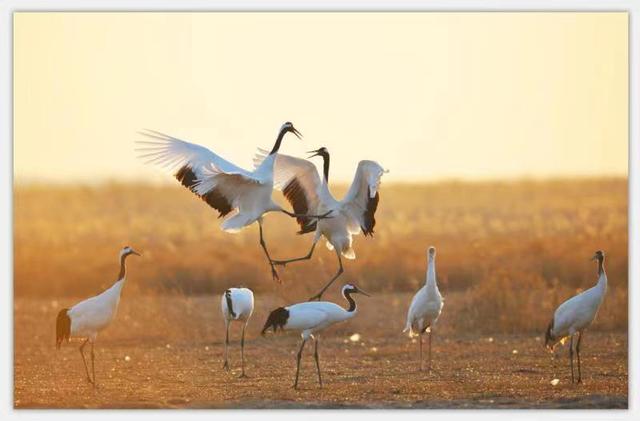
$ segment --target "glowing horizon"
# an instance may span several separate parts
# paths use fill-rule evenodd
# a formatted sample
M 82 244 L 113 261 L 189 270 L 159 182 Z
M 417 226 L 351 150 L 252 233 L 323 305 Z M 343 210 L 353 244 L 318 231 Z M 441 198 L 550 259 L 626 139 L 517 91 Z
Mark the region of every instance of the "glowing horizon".
M 249 169 L 256 147 L 270 148 L 282 123 L 289 120 L 304 134 L 304 142 L 288 135 L 281 152 L 306 157 L 305 151 L 325 146 L 331 151 L 331 179 L 340 184 L 351 180 L 359 159 L 374 159 L 390 170 L 384 182 L 627 176 L 628 155 L 628 14 L 622 13 L 14 13 L 14 178 L 17 183 L 48 180 L 61 183 L 119 181 L 172 182 L 162 171 L 137 159 L 133 150 L 138 130 L 152 128 L 207 147 L 238 165 Z

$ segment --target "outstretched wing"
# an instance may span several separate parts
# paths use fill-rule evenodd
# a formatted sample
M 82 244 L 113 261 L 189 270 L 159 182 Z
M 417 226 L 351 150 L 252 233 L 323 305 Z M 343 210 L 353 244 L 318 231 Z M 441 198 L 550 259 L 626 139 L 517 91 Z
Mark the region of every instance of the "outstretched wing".
M 233 164 L 206 148 L 156 131 L 148 130 L 140 133 L 153 140 L 145 141 L 137 141 L 139 156 L 148 163 L 155 164 L 173 171 L 176 179 L 184 186 L 193 192 L 213 208 L 219 211 L 222 218 L 238 206 L 240 198 L 256 185 L 263 182 L 252 173 Z
M 349 231 L 353 234 L 359 233 L 360 229 L 366 235 L 373 235 L 375 224 L 375 213 L 378 205 L 379 197 L 378 189 L 380 184 L 381 177 L 385 171 L 377 162 L 368 160 L 363 160 L 359 162 L 354 179 L 346 195 L 341 202 L 343 210 L 350 216 Z
M 292 206 L 295 213 L 300 214 L 316 214 L 318 210 L 321 198 L 322 190 L 322 182 L 315 166 L 307 160 L 291 156 L 278 153 L 275 158 L 273 169 L 273 174 L 274 188 L 282 191 L 286 199 Z M 298 234 L 302 234 L 315 231 L 317 219 L 298 217 L 296 219 L 301 229 Z M 257 169 L 264 160 L 268 153 L 266 150 L 259 149 L 254 159 L 254 164 Z

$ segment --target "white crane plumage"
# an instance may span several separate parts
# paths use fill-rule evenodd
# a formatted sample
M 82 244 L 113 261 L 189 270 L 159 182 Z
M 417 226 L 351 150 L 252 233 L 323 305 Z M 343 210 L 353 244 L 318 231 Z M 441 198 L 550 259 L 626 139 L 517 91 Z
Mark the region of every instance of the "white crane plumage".
M 559 341 L 563 344 L 570 338 L 569 354 L 572 384 L 574 381 L 574 374 L 573 357 L 574 349 L 573 345 L 574 337 L 577 333 L 578 337 L 575 350 L 577 355 L 578 369 L 578 383 L 581 383 L 581 372 L 580 345 L 584 330 L 591 325 L 596 316 L 607 290 L 607 278 L 604 266 L 605 255 L 603 251 L 597 250 L 591 260 L 598 260 L 598 279 L 596 285 L 562 303 L 556 310 L 548 326 L 545 336 L 545 347 L 551 351 Z
M 263 336 L 269 328 L 273 328 L 274 334 L 278 328 L 282 330 L 294 330 L 301 331 L 302 342 L 297 354 L 297 364 L 295 380 L 293 387 L 297 389 L 301 358 L 303 349 L 308 339 L 314 339 L 314 355 L 320 387 L 322 387 L 322 381 L 319 361 L 318 348 L 319 336 L 313 334 L 331 325 L 353 318 L 357 313 L 357 306 L 351 294 L 359 293 L 370 296 L 353 284 L 345 284 L 342 289 L 342 295 L 349 302 L 349 307 L 345 309 L 335 303 L 318 301 L 314 302 L 306 302 L 278 308 L 271 312 L 262 330 Z
M 278 211 L 293 217 L 300 216 L 284 209 L 272 200 L 273 180 L 273 168 L 276 154 L 286 133 L 291 132 L 301 139 L 300 134 L 291 122 L 286 122 L 281 127 L 274 145 L 261 164 L 252 171 L 248 171 L 228 161 L 206 148 L 159 132 L 149 130 L 140 133 L 152 139 L 151 141 L 138 141 L 140 157 L 148 163 L 156 164 L 174 171 L 174 176 L 182 185 L 190 190 L 219 212 L 219 217 L 226 217 L 221 227 L 225 231 L 234 233 L 257 221 L 260 229 L 260 244 L 270 264 L 274 280 L 279 278 L 264 241 L 262 227 L 263 215 L 268 212 Z
M 338 202 L 331 194 L 328 187 L 330 156 L 328 150 L 324 147 L 310 153 L 323 158 L 324 177 L 322 181 L 314 164 L 306 160 L 282 154 L 276 154 L 274 164 L 274 187 L 282 191 L 297 214 L 331 214 L 330 218 L 315 220 L 305 217 L 296 217 L 301 229 L 298 234 L 316 232 L 308 254 L 298 258 L 272 261 L 277 265 L 282 265 L 311 258 L 318 240 L 323 236 L 327 239 L 327 247 L 331 250 L 335 250 L 339 265 L 338 271 L 326 285 L 309 300 L 319 299 L 326 290 L 344 272 L 341 256 L 350 259 L 355 259 L 355 253 L 352 246 L 353 235 L 361 233 L 373 236 L 375 224 L 375 214 L 379 200 L 379 188 L 381 177 L 386 172 L 376 161 L 364 160 L 359 162 L 354 179 L 345 197 Z M 261 165 L 268 156 L 262 149 L 255 159 L 255 165 Z
M 441 313 L 443 305 L 443 299 L 437 285 L 435 261 L 436 257 L 436 250 L 433 246 L 428 248 L 428 264 L 425 285 L 414 295 L 407 314 L 406 326 L 403 332 L 409 332 L 410 336 L 419 336 L 420 370 L 423 370 L 422 345 L 422 337 L 425 332 L 429 333 L 428 349 L 429 365 L 429 371 L 431 368 L 431 346 L 433 329 Z
M 130 254 L 141 255 L 127 245 L 119 253 L 120 270 L 117 280 L 111 287 L 100 294 L 80 302 L 70 308 L 63 309 L 58 313 L 56 323 L 56 346 L 58 350 L 64 341 L 68 342 L 72 338 L 85 338 L 79 349 L 81 355 L 88 381 L 96 387 L 94 346 L 98 333 L 108 326 L 116 315 L 122 289 L 126 279 L 126 259 Z M 91 345 L 92 379 L 89 373 L 83 350 L 88 341 Z
M 241 364 L 242 372 L 240 377 L 246 377 L 245 372 L 244 345 L 246 327 L 254 309 L 254 296 L 252 291 L 247 288 L 229 288 L 222 294 L 221 301 L 221 309 L 223 316 L 226 332 L 223 369 L 229 370 L 228 357 L 229 335 L 229 330 L 231 323 L 236 321 L 243 323 L 241 338 Z

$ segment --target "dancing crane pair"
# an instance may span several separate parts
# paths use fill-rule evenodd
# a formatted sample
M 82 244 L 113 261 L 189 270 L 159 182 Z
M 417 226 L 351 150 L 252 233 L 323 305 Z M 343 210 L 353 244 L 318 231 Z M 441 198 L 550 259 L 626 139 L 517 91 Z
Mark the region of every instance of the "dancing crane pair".
M 310 161 L 278 153 L 283 139 L 287 132 L 303 137 L 289 121 L 281 127 L 272 151 L 260 150 L 254 160 L 254 171 L 244 170 L 203 147 L 154 131 L 142 132 L 153 140 L 141 142 L 142 158 L 173 170 L 177 180 L 225 217 L 221 229 L 233 233 L 255 222 L 259 224 L 260 244 L 269 262 L 273 279 L 280 280 L 275 266 L 311 259 L 318 239 L 325 236 L 329 250 L 335 250 L 339 265 L 338 271 L 320 291 L 307 302 L 279 308 L 271 312 L 263 329 L 263 335 L 269 327 L 301 331 L 302 341 L 297 356 L 297 368 L 294 386 L 297 388 L 301 354 L 307 340 L 314 339 L 318 382 L 322 385 L 318 353 L 318 338 L 312 334 L 333 324 L 353 317 L 356 313 L 356 303 L 350 295 L 364 292 L 354 285 L 346 283 L 341 293 L 349 303 L 348 310 L 329 302 L 316 302 L 343 272 L 342 256 L 353 260 L 352 236 L 362 231 L 365 235 L 373 235 L 379 195 L 378 190 L 384 169 L 374 161 L 360 161 L 352 184 L 343 200 L 335 201 L 328 188 L 330 155 L 325 147 L 310 152 L 323 158 L 323 181 Z M 102 293 L 59 312 L 56 325 L 56 344 L 59 349 L 63 341 L 75 336 L 86 339 L 79 348 L 89 383 L 96 384 L 93 346 L 99 332 L 109 324 L 115 315 L 126 273 L 126 257 L 139 254 L 128 246 L 120 251 L 120 272 L 116 284 Z M 571 338 L 570 355 L 573 383 L 573 338 L 577 333 L 578 382 L 581 381 L 580 346 L 583 330 L 591 324 L 604 297 L 607 282 L 604 270 L 604 253 L 599 250 L 593 258 L 599 261 L 599 280 L 596 286 L 568 300 L 558 308 L 547 330 L 545 345 L 551 349 L 558 342 Z M 296 219 L 300 227 L 299 234 L 315 233 L 311 248 L 305 256 L 286 260 L 273 260 L 269 254 L 263 234 L 263 215 L 269 212 L 282 212 Z M 428 249 L 428 264 L 426 285 L 416 293 L 409 308 L 405 330 L 420 337 L 420 366 L 422 370 L 422 335 L 429 332 L 429 369 L 431 365 L 431 332 L 442 310 L 443 300 L 437 286 L 435 270 L 435 248 Z M 228 369 L 229 324 L 236 320 L 244 322 L 241 341 L 242 373 L 244 377 L 244 330 L 253 310 L 253 293 L 247 288 L 231 288 L 223 294 L 221 305 L 226 326 L 225 355 L 224 367 Z M 273 188 L 281 190 L 295 212 L 288 212 L 273 201 L 271 195 Z M 87 342 L 91 343 L 92 379 L 89 373 L 83 350 Z

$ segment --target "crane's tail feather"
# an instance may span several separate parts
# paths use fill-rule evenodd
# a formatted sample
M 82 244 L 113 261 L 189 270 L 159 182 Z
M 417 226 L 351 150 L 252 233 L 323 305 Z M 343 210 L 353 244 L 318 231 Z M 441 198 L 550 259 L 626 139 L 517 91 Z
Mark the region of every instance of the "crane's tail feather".
M 272 327 L 274 333 L 276 332 L 278 327 L 282 330 L 287 321 L 289 317 L 289 311 L 283 307 L 279 307 L 271 312 L 268 317 L 266 322 L 261 332 L 261 335 L 264 335 L 269 328 Z
M 545 346 L 549 351 L 553 351 L 554 348 L 557 342 L 556 338 L 553 334 L 554 320 L 554 318 L 552 318 L 547 328 L 545 335 Z
M 58 313 L 56 321 L 56 348 L 60 349 L 62 343 L 65 339 L 68 342 L 70 338 L 71 320 L 67 313 L 69 309 L 65 308 Z

